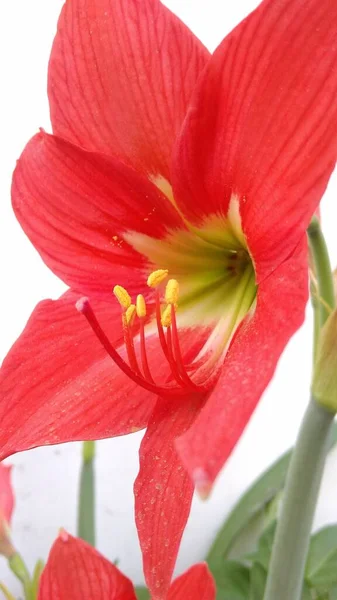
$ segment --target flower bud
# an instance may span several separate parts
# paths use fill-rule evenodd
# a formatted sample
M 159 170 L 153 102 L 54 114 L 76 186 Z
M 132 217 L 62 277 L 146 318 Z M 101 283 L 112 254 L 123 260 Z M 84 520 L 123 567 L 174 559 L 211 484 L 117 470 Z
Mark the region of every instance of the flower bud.
M 329 316 L 320 333 L 317 350 L 317 356 L 315 364 L 312 385 L 312 392 L 316 401 L 333 413 L 337 413 L 337 310 L 334 310 Z

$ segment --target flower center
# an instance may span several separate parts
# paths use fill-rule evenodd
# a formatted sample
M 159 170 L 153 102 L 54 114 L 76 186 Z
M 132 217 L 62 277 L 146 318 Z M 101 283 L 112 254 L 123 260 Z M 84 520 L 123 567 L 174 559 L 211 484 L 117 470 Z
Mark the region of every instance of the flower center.
M 242 286 L 247 286 L 246 294 L 249 294 L 252 302 L 256 292 L 254 267 L 248 249 L 245 237 L 242 231 L 238 198 L 233 195 L 227 216 L 214 216 L 208 219 L 201 228 L 195 228 L 186 223 L 187 228 L 170 232 L 165 239 L 158 240 L 147 235 L 131 231 L 124 234 L 124 239 L 141 254 L 147 257 L 154 269 L 165 266 L 171 277 L 179 281 L 180 292 L 179 311 L 179 326 L 212 325 L 230 313 L 240 300 L 243 292 Z
M 147 282 L 154 295 L 155 324 L 162 352 L 169 368 L 169 375 L 164 383 L 157 383 L 148 360 L 146 344 L 147 335 L 153 336 L 153 323 L 148 323 L 146 302 L 143 295 L 138 295 L 134 305 L 126 289 L 118 285 L 114 286 L 114 293 L 122 308 L 122 324 L 127 358 L 127 362 L 110 342 L 98 322 L 87 298 L 80 299 L 77 303 L 77 308 L 85 317 L 107 352 L 120 369 L 139 385 L 158 395 L 182 395 L 193 392 L 207 393 L 217 380 L 223 360 L 235 331 L 249 311 L 253 310 L 256 293 L 255 272 L 241 227 L 238 205 L 233 203 L 225 219 L 218 217 L 209 220 L 203 228 L 172 232 L 165 240 L 155 240 L 147 236 L 130 232 L 126 237 L 128 242 L 148 257 L 154 265 L 165 265 L 167 269 L 157 269 L 150 274 Z M 211 330 L 207 340 L 197 354 L 187 359 L 182 352 L 180 330 L 197 326 Z M 167 278 L 168 272 L 172 275 L 163 292 L 163 283 Z M 135 348 L 136 319 L 137 323 L 137 352 Z

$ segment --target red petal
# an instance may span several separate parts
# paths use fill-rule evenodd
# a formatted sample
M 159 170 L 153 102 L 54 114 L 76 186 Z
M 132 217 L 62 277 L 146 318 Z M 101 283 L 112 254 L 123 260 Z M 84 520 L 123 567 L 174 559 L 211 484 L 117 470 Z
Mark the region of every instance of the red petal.
M 206 563 L 200 563 L 193 566 L 187 571 L 173 582 L 168 594 L 168 600 L 214 600 L 216 595 L 216 589 L 214 580 L 208 568 Z
M 131 248 L 123 239 L 123 232 L 130 230 L 137 231 L 153 237 L 162 237 L 169 228 L 183 226 L 177 212 L 157 188 L 130 168 L 115 160 L 84 151 L 58 138 L 40 132 L 28 143 L 19 161 L 14 174 L 12 196 L 14 209 L 23 228 L 49 267 L 69 285 L 80 289 L 85 293 L 106 291 L 110 295 L 114 283 L 130 286 L 131 291 L 140 292 L 139 285 L 145 285 L 144 271 L 147 267 L 147 260 Z
M 73 440 L 96 439 L 129 433 L 146 425 L 155 403 L 155 396 L 140 388 L 119 370 L 107 355 L 83 316 L 76 311 L 75 305 L 78 295 L 72 292 L 68 292 L 57 301 L 46 300 L 40 303 L 33 313 L 24 331 L 7 356 L 0 371 L 0 424 L 1 458 L 13 453 L 40 445 L 53 444 Z M 119 305 L 115 302 L 92 300 L 93 307 L 102 326 L 112 342 L 117 346 L 122 343 L 122 331 Z M 156 340 L 148 340 L 149 355 L 158 353 L 158 344 Z
M 193 484 L 183 467 L 174 447 L 175 438 L 182 434 L 193 422 L 201 406 L 201 399 L 196 396 L 191 395 L 174 399 L 160 399 L 150 421 L 140 449 L 140 471 L 135 484 L 135 498 L 136 522 L 143 555 L 144 572 L 153 600 L 160 600 L 166 597 L 175 563 L 181 539 L 189 513 L 193 492 Z
M 193 100 L 177 150 L 174 171 L 176 182 L 176 199 L 195 224 L 211 213 L 226 214 L 230 197 L 234 193 L 240 197 L 243 226 L 257 269 L 259 282 L 290 255 L 304 233 L 324 191 L 337 156 L 337 3 L 326 0 L 266 0 L 225 39 L 209 62 Z
M 272 378 L 277 362 L 288 340 L 303 322 L 305 306 L 308 294 L 307 273 L 307 256 L 306 239 L 293 256 L 282 265 L 259 286 L 256 310 L 252 317 L 247 317 L 237 332 L 224 362 L 223 371 L 217 386 L 191 429 L 177 441 L 177 447 L 180 455 L 201 493 L 206 493 L 240 437 L 263 392 Z
M 52 546 L 47 563 L 41 577 L 39 589 L 38 600 L 136 600 L 134 589 L 131 581 L 125 576 L 111 563 L 87 543 L 70 535 L 62 530 L 59 536 Z
M 8 524 L 10 524 L 15 501 L 14 496 L 13 489 L 11 483 L 11 472 L 12 466 L 0 464 L 0 510 L 1 518 L 3 517 Z
M 50 60 L 49 81 L 49 95 L 54 132 L 88 149 L 115 155 L 131 164 L 138 170 L 153 174 L 160 174 L 169 179 L 172 146 L 185 116 L 188 103 L 197 78 L 208 58 L 208 52 L 186 27 L 165 7 L 157 0 L 70 0 L 65 5 L 61 14 Z

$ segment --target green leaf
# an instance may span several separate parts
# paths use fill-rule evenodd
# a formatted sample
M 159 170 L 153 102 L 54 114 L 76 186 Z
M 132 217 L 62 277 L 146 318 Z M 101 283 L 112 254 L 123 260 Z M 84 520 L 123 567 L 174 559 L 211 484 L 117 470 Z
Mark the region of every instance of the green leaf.
M 150 599 L 150 595 L 148 589 L 144 587 L 140 586 L 136 586 L 135 589 L 136 595 L 138 600 L 148 600 Z
M 302 592 L 301 600 L 312 600 L 312 598 L 313 598 L 309 587 L 305 581 L 304 584 Z
M 258 563 L 254 563 L 250 572 L 250 588 L 249 593 L 248 600 L 262 600 L 264 593 L 266 583 L 267 575 L 267 571 Z
M 321 594 L 316 593 L 313 589 L 313 595 L 310 596 L 310 600 L 314 599 L 315 600 L 336 600 L 337 596 L 337 592 L 336 588 L 331 589 L 331 590 Z
M 266 508 L 269 503 L 283 486 L 290 459 L 291 453 L 289 450 L 263 474 L 249 489 L 239 501 L 230 514 L 217 536 L 215 541 L 210 550 L 206 559 L 212 570 L 212 565 L 217 565 L 221 564 L 228 554 L 235 540 L 243 529 L 248 526 L 255 516 Z
M 306 568 L 306 578 L 309 584 L 319 592 L 329 591 L 333 586 L 337 585 L 337 525 L 333 525 L 324 528 L 312 536 L 310 544 Z
M 242 530 L 233 543 L 228 554 L 228 559 L 237 560 L 241 561 L 242 557 L 256 552 L 259 539 L 262 533 L 276 518 L 278 511 L 278 506 L 281 494 L 279 491 L 272 500 L 259 512 L 251 519 L 249 525 L 242 529 Z
M 257 563 L 261 566 L 267 571 L 268 570 L 271 554 L 274 539 L 276 528 L 276 520 L 268 526 L 268 527 L 263 533 L 258 543 L 258 548 L 256 553 L 251 557 L 255 563 Z
M 268 505 L 283 488 L 287 471 L 291 456 L 291 450 L 282 456 L 258 478 L 241 498 L 229 515 L 217 536 L 206 558 L 212 572 L 218 570 L 229 555 L 230 550 L 233 548 L 234 542 L 238 540 L 243 531 L 252 525 L 256 528 L 258 520 L 258 516 L 265 511 Z M 337 421 L 333 427 L 330 445 L 330 450 L 337 442 Z M 262 519 L 258 526 L 259 534 L 265 525 L 265 519 Z M 256 538 L 256 530 L 254 534 Z
M 337 586 L 334 586 L 333 588 L 329 590 L 329 600 L 337 600 Z
M 249 569 L 240 563 L 235 561 L 225 561 L 219 571 L 213 573 L 217 587 L 217 593 L 216 600 L 247 600 L 249 589 L 249 582 L 250 580 Z

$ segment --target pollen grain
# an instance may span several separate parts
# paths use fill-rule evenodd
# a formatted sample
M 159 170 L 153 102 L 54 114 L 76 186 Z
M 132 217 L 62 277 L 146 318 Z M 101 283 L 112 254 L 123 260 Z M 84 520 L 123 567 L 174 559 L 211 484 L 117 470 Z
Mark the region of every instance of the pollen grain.
M 119 285 L 115 285 L 113 289 L 113 292 L 121 306 L 121 307 L 125 309 L 125 310 L 129 308 L 131 304 L 131 299 L 126 289 Z
M 144 318 L 146 315 L 146 305 L 144 297 L 142 294 L 138 294 L 140 295 L 137 295 L 136 306 L 136 310 L 138 318 Z
M 179 291 L 179 285 L 178 281 L 174 279 L 170 279 L 167 284 L 166 286 L 165 293 L 165 300 L 167 304 L 171 304 L 176 305 L 178 301 Z
M 166 278 L 168 274 L 168 270 L 164 269 L 160 269 L 155 271 L 150 274 L 147 280 L 147 285 L 152 288 L 155 288 L 163 282 Z

